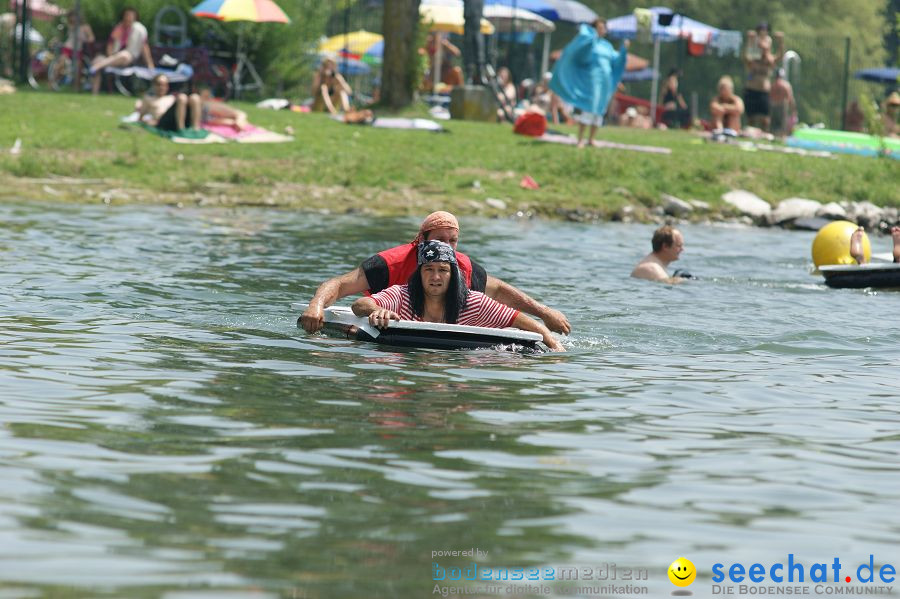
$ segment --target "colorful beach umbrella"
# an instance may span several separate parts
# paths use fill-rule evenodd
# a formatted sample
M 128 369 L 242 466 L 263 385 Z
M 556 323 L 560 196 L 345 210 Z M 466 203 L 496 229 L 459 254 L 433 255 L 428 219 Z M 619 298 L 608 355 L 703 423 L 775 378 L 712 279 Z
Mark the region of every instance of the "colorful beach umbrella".
M 465 22 L 463 5 L 462 1 L 445 0 L 435 3 L 431 3 L 426 0 L 419 7 L 420 16 L 425 24 L 429 31 L 437 32 L 452 33 L 463 35 Z M 494 33 L 494 27 L 487 19 L 481 18 L 481 34 L 490 35 Z
M 224 21 L 276 22 L 281 23 L 289 23 L 290 19 L 279 6 L 271 0 L 205 0 L 192 9 L 191 13 L 198 17 L 204 17 Z
M 384 41 L 382 35 L 363 30 L 337 35 L 323 40 L 317 48 L 319 54 L 336 54 L 367 63 L 376 65 L 381 63 L 383 56 Z
M 27 7 L 31 13 L 32 18 L 43 20 L 51 20 L 66 14 L 66 10 L 46 0 L 29 0 Z M 15 12 L 22 4 L 22 0 L 10 0 L 9 4 L 10 10 Z
M 316 65 L 317 69 L 321 65 L 322 61 L 327 58 L 334 60 L 340 73 L 345 76 L 358 76 L 370 74 L 372 70 L 370 65 L 357 59 L 346 57 L 338 57 L 330 53 L 318 54 Z

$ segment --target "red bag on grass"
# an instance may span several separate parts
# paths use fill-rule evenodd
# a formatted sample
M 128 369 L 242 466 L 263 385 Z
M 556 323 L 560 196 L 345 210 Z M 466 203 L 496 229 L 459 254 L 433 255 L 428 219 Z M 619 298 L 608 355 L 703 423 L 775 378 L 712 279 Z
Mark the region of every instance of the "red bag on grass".
M 540 137 L 545 133 L 547 126 L 547 121 L 545 116 L 537 113 L 525 113 L 518 118 L 514 125 L 514 133 L 524 135 L 535 137 Z

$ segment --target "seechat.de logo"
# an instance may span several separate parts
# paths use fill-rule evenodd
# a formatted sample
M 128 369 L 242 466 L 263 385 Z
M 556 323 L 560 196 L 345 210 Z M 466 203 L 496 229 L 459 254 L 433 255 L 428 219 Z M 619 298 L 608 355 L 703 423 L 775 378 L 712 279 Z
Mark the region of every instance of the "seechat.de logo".
M 670 580 L 675 586 L 682 587 L 686 587 L 692 584 L 695 580 L 697 571 L 693 563 L 685 557 L 680 557 L 669 566 L 667 573 Z

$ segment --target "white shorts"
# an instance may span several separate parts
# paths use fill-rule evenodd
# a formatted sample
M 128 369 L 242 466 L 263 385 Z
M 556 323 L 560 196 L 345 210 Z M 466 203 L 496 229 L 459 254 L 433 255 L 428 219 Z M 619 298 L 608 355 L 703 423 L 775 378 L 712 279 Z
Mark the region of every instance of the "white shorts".
M 602 126 L 604 116 L 582 111 L 574 116 L 574 120 L 581 124 L 589 126 Z

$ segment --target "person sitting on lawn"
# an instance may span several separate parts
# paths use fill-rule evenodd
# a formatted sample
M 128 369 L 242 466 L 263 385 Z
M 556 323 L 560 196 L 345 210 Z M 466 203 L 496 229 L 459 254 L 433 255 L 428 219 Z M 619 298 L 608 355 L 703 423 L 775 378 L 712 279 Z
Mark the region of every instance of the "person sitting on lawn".
M 80 49 L 80 53 L 84 53 L 84 45 L 95 42 L 95 37 L 91 26 L 82 19 L 79 26 L 76 29 L 76 22 L 79 16 L 74 8 L 68 11 L 66 19 L 67 23 L 67 36 L 62 48 L 62 54 L 69 60 L 73 60 L 76 44 Z
M 195 94 L 187 95 L 183 93 L 169 94 L 169 79 L 163 74 L 158 74 L 152 81 L 152 91 L 145 95 L 138 108 L 141 121 L 146 114 L 150 116 L 149 124 L 154 126 L 163 131 L 180 131 L 184 129 L 189 121 L 192 128 L 199 129 L 202 111 L 200 95 Z
M 340 112 L 346 113 L 350 111 L 350 97 L 352 89 L 343 77 L 337 70 L 337 66 L 334 60 L 326 57 L 322 62 L 319 69 L 315 75 L 312 88 L 313 100 L 312 110 L 318 112 L 327 111 L 336 116 Z
M 717 87 L 718 92 L 715 98 L 710 102 L 710 110 L 713 120 L 715 130 L 730 129 L 739 134 L 741 130 L 741 117 L 744 112 L 744 101 L 734 93 L 734 83 L 730 76 L 726 75 L 720 78 Z
M 898 116 L 900 116 L 900 93 L 893 91 L 884 102 L 882 120 L 885 137 L 900 137 L 900 123 L 898 123 Z
M 155 67 L 147 40 L 148 36 L 146 27 L 138 21 L 138 11 L 130 6 L 122 10 L 120 21 L 113 30 L 107 43 L 105 56 L 99 56 L 95 57 L 90 68 L 92 79 L 92 93 L 97 94 L 100 88 L 103 68 L 111 67 L 127 67 L 135 63 L 140 55 L 143 55 L 146 64 L 151 70 Z

